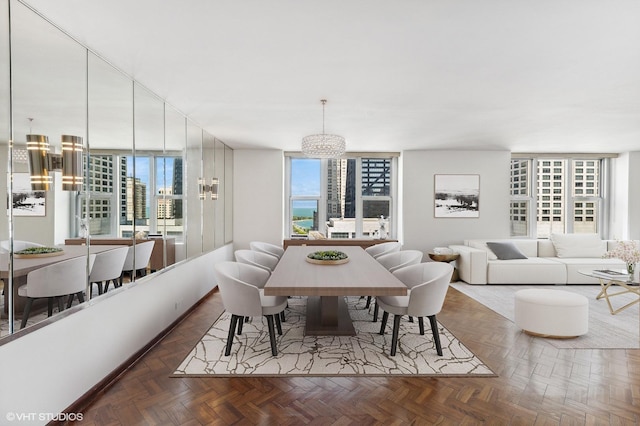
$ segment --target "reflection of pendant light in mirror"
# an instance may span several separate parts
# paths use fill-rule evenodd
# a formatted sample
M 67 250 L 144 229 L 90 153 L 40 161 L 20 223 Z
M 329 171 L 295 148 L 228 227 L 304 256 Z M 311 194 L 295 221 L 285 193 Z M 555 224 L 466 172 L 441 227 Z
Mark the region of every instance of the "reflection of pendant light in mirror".
M 202 200 L 206 199 L 206 193 L 209 192 L 211 193 L 211 200 L 217 200 L 218 198 L 219 178 L 211 178 L 211 184 L 206 184 L 206 179 L 202 178 L 198 179 L 199 194 L 199 198 Z
M 47 136 L 30 134 L 27 137 L 27 146 L 32 190 L 37 191 L 45 191 L 49 190 L 53 181 L 52 171 L 62 171 L 62 189 L 68 191 L 81 191 L 83 180 L 82 171 L 82 162 L 83 146 L 81 137 L 68 135 L 62 135 L 62 154 L 54 154 L 50 152 L 50 145 Z

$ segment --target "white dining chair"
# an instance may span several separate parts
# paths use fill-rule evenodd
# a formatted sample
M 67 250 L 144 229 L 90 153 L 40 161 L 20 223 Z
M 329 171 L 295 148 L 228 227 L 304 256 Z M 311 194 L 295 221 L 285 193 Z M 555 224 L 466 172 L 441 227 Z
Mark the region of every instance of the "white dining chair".
M 267 321 L 272 355 L 277 356 L 277 349 L 274 325 L 274 320 L 279 335 L 282 335 L 282 328 L 280 320 L 280 315 L 287 306 L 287 298 L 283 296 L 265 296 L 262 288 L 270 276 L 269 272 L 256 266 L 235 262 L 226 261 L 214 265 L 214 274 L 222 299 L 224 309 L 232 315 L 225 351 L 225 357 L 230 355 L 236 328 L 239 336 L 242 332 L 242 324 L 245 317 L 264 316 Z
M 420 335 L 424 335 L 424 328 L 423 317 L 429 318 L 436 351 L 439 356 L 443 355 L 438 330 L 436 316 L 441 310 L 450 284 L 450 280 L 453 272 L 453 266 L 448 263 L 436 262 L 427 262 L 409 266 L 396 270 L 393 274 L 408 287 L 408 296 L 379 296 L 376 300 L 378 306 L 384 311 L 379 335 L 384 335 L 389 313 L 394 314 L 392 339 L 390 355 L 395 356 L 397 348 L 400 322 L 403 315 L 418 317 Z
M 273 244 L 260 241 L 251 241 L 250 244 L 250 248 L 253 250 L 273 255 L 280 259 L 284 253 L 284 249 L 281 247 Z
M 418 250 L 403 250 L 381 255 L 375 259 L 386 268 L 390 273 L 404 267 L 416 264 L 421 263 L 423 259 L 423 252 Z M 376 303 L 374 307 L 373 322 L 377 322 L 378 314 L 378 307 Z M 366 309 L 370 307 L 372 296 L 367 296 Z
M 264 269 L 271 273 L 277 265 L 279 260 L 276 256 L 262 252 L 252 250 L 248 249 L 235 250 L 234 255 L 237 262 L 254 265 Z
M 376 258 L 385 254 L 396 252 L 401 250 L 401 246 L 402 246 L 400 242 L 384 242 L 386 243 L 381 243 L 370 246 L 365 249 L 365 253 L 366 252 L 375 258 Z
M 129 247 L 122 247 L 105 251 L 96 254 L 96 258 L 89 277 L 90 288 L 88 297 L 92 297 L 93 284 L 97 284 L 98 294 L 102 294 L 106 292 L 111 282 L 113 282 L 115 288 L 120 286 L 119 280 L 122 274 L 125 260 L 129 251 Z
M 84 293 L 86 289 L 87 269 L 87 256 L 81 256 L 55 263 L 32 271 L 27 274 L 27 283 L 18 288 L 18 295 L 27 298 L 22 318 L 21 328 L 25 328 L 34 300 L 44 298 L 48 298 L 48 317 L 53 314 L 53 303 L 57 298 L 59 311 L 64 310 L 62 297 L 68 297 L 67 308 L 71 307 L 74 297 L 77 296 L 80 303 L 84 302 Z M 89 254 L 89 270 L 92 268 L 96 255 Z
M 141 243 L 137 243 L 129 247 L 128 252 L 123 267 L 120 282 L 122 285 L 124 274 L 130 272 L 132 282 L 139 271 L 142 276 L 146 275 L 146 269 L 149 263 L 155 243 L 155 241 L 148 241 Z

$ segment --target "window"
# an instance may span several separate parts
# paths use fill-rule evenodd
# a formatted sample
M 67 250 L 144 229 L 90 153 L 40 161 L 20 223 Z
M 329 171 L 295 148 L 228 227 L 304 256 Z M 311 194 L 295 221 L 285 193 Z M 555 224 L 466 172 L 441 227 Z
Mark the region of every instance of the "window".
M 601 196 L 603 159 L 578 159 L 566 158 L 558 159 L 514 158 L 511 162 L 511 236 L 535 236 L 539 238 L 547 238 L 553 233 L 600 233 L 602 224 L 602 210 L 603 200 Z M 517 175 L 519 184 L 526 183 L 528 191 L 514 191 L 514 179 Z M 513 214 L 516 207 L 520 210 L 523 203 L 527 206 L 527 214 Z M 551 192 L 553 203 L 549 204 Z M 523 170 L 529 170 L 524 175 Z
M 176 237 L 176 241 L 182 240 L 184 230 L 183 211 L 183 161 L 181 156 L 136 156 L 134 165 L 134 158 L 130 155 L 102 154 L 88 156 L 88 195 L 82 192 L 78 198 L 79 204 L 78 209 L 91 235 L 130 237 L 136 232 L 159 233 Z M 80 222 L 78 234 L 81 234 L 83 224 Z
M 293 238 L 298 237 L 306 237 L 311 230 L 318 231 L 328 238 L 363 238 L 379 236 L 381 217 L 387 222 L 385 227 L 391 239 L 395 234 L 393 219 L 396 209 L 393 201 L 395 189 L 394 169 L 396 162 L 395 157 L 364 157 L 333 159 L 315 159 L 287 156 L 287 189 L 289 202 L 287 208 L 289 236 Z

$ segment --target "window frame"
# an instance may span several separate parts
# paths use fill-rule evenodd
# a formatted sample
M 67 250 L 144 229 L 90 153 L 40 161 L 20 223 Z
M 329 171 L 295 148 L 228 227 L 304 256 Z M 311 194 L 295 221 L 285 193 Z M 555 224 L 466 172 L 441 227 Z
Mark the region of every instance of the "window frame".
M 399 153 L 381 153 L 346 153 L 341 159 L 356 160 L 355 195 L 356 210 L 355 217 L 355 234 L 348 239 L 363 239 L 370 238 L 363 235 L 363 203 L 370 200 L 381 201 L 389 201 L 389 214 L 387 218 L 389 226 L 387 239 L 396 239 L 398 226 L 397 220 L 398 214 L 397 196 L 398 186 L 398 159 Z M 285 152 L 285 202 L 284 211 L 285 215 L 284 226 L 285 224 L 284 235 L 285 239 L 296 238 L 292 233 L 293 225 L 292 221 L 293 203 L 298 200 L 317 200 L 318 206 L 318 217 L 323 219 L 318 219 L 318 231 L 327 236 L 327 228 L 326 224 L 328 196 L 328 159 L 320 159 L 320 196 L 292 196 L 291 185 L 292 159 L 299 158 L 308 158 L 299 153 Z M 382 158 L 389 159 L 391 164 L 389 195 L 362 195 L 362 160 L 368 158 Z M 334 238 L 337 240 L 342 238 Z

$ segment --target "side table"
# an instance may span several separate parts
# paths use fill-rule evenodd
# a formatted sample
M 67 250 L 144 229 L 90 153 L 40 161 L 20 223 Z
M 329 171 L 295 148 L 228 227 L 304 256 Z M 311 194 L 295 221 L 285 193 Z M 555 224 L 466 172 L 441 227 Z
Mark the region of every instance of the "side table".
M 435 253 L 429 252 L 428 255 L 431 260 L 439 262 L 445 262 L 449 263 L 458 259 L 460 254 L 456 253 L 451 253 L 445 254 Z M 452 272 L 451 282 L 455 282 L 459 280 L 458 270 L 454 267 L 453 274 Z

